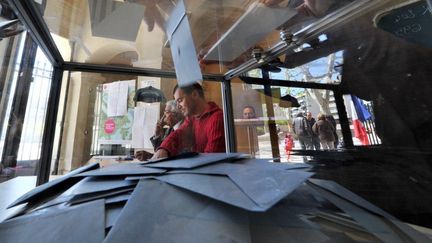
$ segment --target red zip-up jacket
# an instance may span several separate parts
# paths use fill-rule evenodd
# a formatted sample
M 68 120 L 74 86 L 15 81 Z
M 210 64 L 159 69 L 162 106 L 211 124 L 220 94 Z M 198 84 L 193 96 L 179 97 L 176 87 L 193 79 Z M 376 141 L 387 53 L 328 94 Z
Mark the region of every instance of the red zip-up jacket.
M 203 113 L 197 117 L 191 116 L 187 117 L 181 126 L 166 137 L 158 149 L 166 149 L 171 157 L 185 151 L 190 151 L 204 153 L 225 152 L 225 144 L 224 131 L 223 114 L 222 110 L 213 102 L 208 102 L 208 105 Z

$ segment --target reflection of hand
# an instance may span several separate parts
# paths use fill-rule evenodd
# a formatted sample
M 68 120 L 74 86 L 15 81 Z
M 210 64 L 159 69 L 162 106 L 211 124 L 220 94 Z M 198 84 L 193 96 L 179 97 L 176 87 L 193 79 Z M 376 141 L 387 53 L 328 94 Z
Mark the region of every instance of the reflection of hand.
M 155 128 L 155 136 L 163 136 L 164 131 L 163 131 L 164 121 L 158 121 Z
M 169 0 L 135 0 L 134 2 L 145 5 L 144 16 L 144 20 L 148 27 L 148 31 L 151 32 L 154 28 L 155 23 L 163 30 L 165 30 L 165 20 L 161 11 L 163 11 L 168 14 L 174 6 L 174 4 Z
M 151 159 L 153 160 L 156 159 L 164 158 L 168 157 L 168 151 L 167 151 L 164 149 L 158 149 L 156 153 L 155 153 Z
M 269 7 L 272 7 L 279 4 L 279 3 L 283 1 L 284 0 L 259 0 L 259 2 L 264 4 L 265 5 Z
M 163 130 L 163 126 L 166 125 L 165 119 L 166 121 L 166 115 L 164 114 L 156 124 L 155 131 L 155 136 L 163 136 L 164 132 Z
M 155 1 L 146 1 L 147 3 L 145 4 L 146 6 L 144 13 L 144 20 L 146 23 L 148 27 L 147 29 L 150 33 L 154 28 L 155 21 L 157 25 L 164 30 L 165 26 L 165 21 L 159 10 L 156 5 Z
M 299 13 L 308 16 L 320 17 L 321 16 L 325 13 L 333 2 L 333 0 L 304 0 L 304 3 L 299 6 L 296 8 Z

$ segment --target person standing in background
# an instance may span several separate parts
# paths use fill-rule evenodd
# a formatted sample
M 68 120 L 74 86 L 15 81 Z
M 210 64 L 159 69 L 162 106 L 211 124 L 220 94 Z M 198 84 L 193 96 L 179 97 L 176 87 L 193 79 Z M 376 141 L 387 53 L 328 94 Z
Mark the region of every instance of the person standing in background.
M 325 115 L 320 113 L 317 117 L 318 121 L 316 122 L 312 128 L 313 132 L 318 135 L 322 148 L 326 150 L 333 149 L 334 149 L 334 141 L 335 139 L 333 134 L 335 129 L 332 124 L 328 121 L 326 120 Z
M 333 134 L 335 138 L 334 144 L 334 148 L 338 148 L 337 147 L 339 143 L 338 136 L 336 131 L 336 127 L 337 125 L 335 120 L 333 116 L 331 115 L 326 115 L 326 120 L 327 120 L 332 124 L 334 128 L 334 132 Z
M 310 127 L 309 127 L 305 117 L 304 118 L 303 112 L 299 112 L 293 122 L 293 130 L 294 132 L 297 136 L 299 140 L 301 146 L 303 150 L 307 149 L 308 150 L 313 150 L 312 135 L 312 131 Z
M 320 150 L 320 140 L 317 134 L 313 133 L 312 136 L 312 140 L 313 146 L 315 149 L 316 150 Z M 307 112 L 306 115 L 306 120 L 311 130 L 312 130 L 312 128 L 316 122 L 316 121 L 313 117 L 311 112 Z

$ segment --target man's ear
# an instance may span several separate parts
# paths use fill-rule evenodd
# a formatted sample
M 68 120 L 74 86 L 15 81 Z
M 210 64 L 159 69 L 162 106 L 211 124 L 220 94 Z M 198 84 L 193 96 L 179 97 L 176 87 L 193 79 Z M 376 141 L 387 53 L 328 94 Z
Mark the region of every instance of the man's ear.
M 198 91 L 194 90 L 193 90 L 191 94 L 191 95 L 193 98 L 194 99 L 198 99 L 200 97 Z

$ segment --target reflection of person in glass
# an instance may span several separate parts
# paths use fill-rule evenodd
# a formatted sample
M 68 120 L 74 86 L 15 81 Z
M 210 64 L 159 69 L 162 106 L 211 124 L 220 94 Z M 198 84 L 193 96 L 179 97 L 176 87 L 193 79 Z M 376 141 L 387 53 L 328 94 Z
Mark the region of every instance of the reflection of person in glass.
M 333 149 L 334 149 L 334 144 L 335 138 L 333 134 L 334 134 L 335 129 L 331 123 L 331 122 L 327 121 L 325 115 L 320 113 L 317 117 L 318 121 L 316 122 L 312 128 L 313 132 L 318 135 L 322 148 L 326 150 Z
M 255 109 L 251 106 L 245 106 L 243 109 L 242 113 L 243 117 L 243 119 L 249 119 L 256 118 L 256 114 Z
M 259 150 L 258 147 L 258 135 L 257 126 L 255 125 L 251 125 L 249 126 L 245 126 L 247 133 L 249 151 L 248 151 L 251 155 L 255 156 L 256 152 Z M 249 105 L 243 107 L 242 112 L 242 118 L 245 119 L 255 119 L 256 117 L 256 112 L 254 107 Z
M 174 2 L 170 0 L 126 0 L 126 2 L 131 2 L 141 4 L 145 6 L 144 17 L 144 21 L 147 25 L 147 31 L 151 32 L 154 28 L 155 24 L 163 30 L 165 30 L 166 21 L 164 16 L 169 15 L 175 6 Z
M 297 4 L 296 9 L 299 13 L 304 15 L 307 16 L 311 16 L 318 17 L 323 16 L 325 12 L 330 6 L 334 1 L 332 0 L 304 0 L 303 2 L 299 1 L 296 1 L 300 4 Z M 269 7 L 278 7 L 279 4 L 285 0 L 260 0 L 260 2 Z
M 316 122 L 316 121 L 313 117 L 311 112 L 307 112 L 306 115 L 306 120 L 310 128 L 312 129 L 312 128 Z M 312 139 L 313 145 L 315 149 L 316 150 L 320 150 L 320 141 L 318 135 L 317 135 L 313 133 L 312 135 Z

